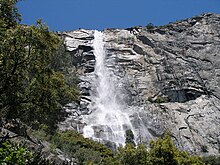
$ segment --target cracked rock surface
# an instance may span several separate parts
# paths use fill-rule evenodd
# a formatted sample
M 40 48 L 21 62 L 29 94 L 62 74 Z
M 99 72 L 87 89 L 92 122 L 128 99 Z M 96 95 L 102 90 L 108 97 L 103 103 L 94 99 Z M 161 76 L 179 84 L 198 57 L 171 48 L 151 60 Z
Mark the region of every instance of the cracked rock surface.
M 220 146 L 220 15 L 208 13 L 159 27 L 136 27 L 124 29 L 106 29 L 103 31 L 105 38 L 105 45 L 107 60 L 111 60 L 108 67 L 113 70 L 122 83 L 124 98 L 129 109 L 130 119 L 135 130 L 136 141 L 149 143 L 149 141 L 163 135 L 166 130 L 170 131 L 176 145 L 181 149 L 202 155 L 206 155 L 219 154 Z M 95 89 L 95 85 L 91 83 L 95 76 L 94 72 L 95 58 L 93 52 L 92 42 L 94 38 L 93 34 L 94 30 L 85 30 L 81 29 L 76 31 L 60 33 L 65 39 L 67 51 L 72 52 L 73 58 L 73 67 L 76 69 L 81 81 L 79 85 L 82 95 L 80 105 L 69 104 L 65 107 L 70 114 L 66 121 L 59 125 L 60 129 L 75 129 L 80 132 L 86 124 L 82 122 L 82 116 L 90 114 L 89 106 L 92 102 L 91 94 Z M 204 145 L 207 150 L 203 151 Z

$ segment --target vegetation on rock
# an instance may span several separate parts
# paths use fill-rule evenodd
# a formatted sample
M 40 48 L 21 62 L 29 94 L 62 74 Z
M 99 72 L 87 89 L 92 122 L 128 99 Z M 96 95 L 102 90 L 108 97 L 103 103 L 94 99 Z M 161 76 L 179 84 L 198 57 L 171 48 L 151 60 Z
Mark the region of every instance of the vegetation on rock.
M 127 144 L 131 144 L 135 146 L 134 137 L 134 135 L 131 129 L 128 129 L 127 131 L 126 129 L 125 136 L 126 137 L 125 142 Z
M 19 24 L 20 20 L 20 15 L 16 7 L 17 0 L 0 0 L 0 94 L 0 117 L 6 119 L 19 119 L 36 130 L 35 135 L 50 142 L 52 147 L 61 149 L 67 155 L 76 159 L 78 164 L 92 164 L 139 165 L 143 164 L 162 165 L 203 164 L 203 162 L 214 164 L 219 164 L 219 158 L 213 157 L 209 157 L 202 159 L 196 156 L 191 156 L 187 153 L 177 149 L 168 134 L 156 141 L 152 141 L 149 148 L 142 144 L 135 147 L 133 132 L 130 130 L 126 131 L 126 146 L 118 148 L 117 152 L 115 153 L 101 144 L 85 138 L 74 131 L 56 132 L 55 129 L 56 123 L 62 118 L 62 106 L 73 100 L 77 101 L 78 94 L 76 86 L 77 79 L 68 78 L 71 56 L 66 52 L 62 41 L 57 34 L 49 31 L 48 27 L 39 20 L 35 26 L 28 26 Z M 50 164 L 46 161 L 41 163 L 39 156 L 29 150 L 25 147 L 14 143 L 6 136 L 2 136 L 0 142 L 0 164 Z M 163 97 L 155 102 L 161 103 L 166 101 Z M 152 24 L 148 24 L 148 28 L 152 29 Z
M 158 138 L 156 141 L 152 141 L 149 148 L 145 145 L 141 144 L 136 147 L 135 148 L 133 144 L 128 144 L 123 148 L 124 147 L 119 147 L 117 152 L 113 159 L 108 162 L 110 164 L 116 164 L 120 165 L 124 164 L 129 165 L 146 165 L 144 164 L 153 165 L 189 165 L 187 164 L 192 165 L 192 164 L 197 165 L 204 164 L 201 158 L 197 156 L 191 156 L 186 152 L 181 151 L 176 148 L 169 134 L 167 134 L 162 138 Z
M 17 164 L 22 165 L 27 164 L 27 163 L 32 161 L 33 157 L 32 153 L 30 152 L 25 148 L 18 145 L 15 145 L 8 142 L 10 141 L 6 141 L 2 143 L 1 142 L 0 151 L 0 164 Z

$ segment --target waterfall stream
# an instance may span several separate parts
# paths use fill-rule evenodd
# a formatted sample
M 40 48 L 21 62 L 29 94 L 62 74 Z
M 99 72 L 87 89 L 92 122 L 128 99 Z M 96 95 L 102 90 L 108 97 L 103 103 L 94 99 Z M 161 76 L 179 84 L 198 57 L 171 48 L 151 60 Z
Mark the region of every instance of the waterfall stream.
M 96 61 L 95 66 L 95 79 L 94 81 L 96 89 L 94 93 L 91 97 L 93 100 L 90 108 L 92 112 L 91 114 L 84 117 L 84 122 L 88 124 L 84 127 L 83 132 L 84 137 L 94 139 L 100 141 L 109 141 L 114 142 L 118 145 L 125 145 L 125 131 L 128 129 L 132 129 L 131 123 L 129 119 L 129 115 L 125 112 L 126 106 L 125 102 L 123 100 L 123 95 L 120 90 L 119 85 L 120 84 L 118 80 L 112 71 L 107 67 L 108 62 L 106 55 L 104 37 L 103 33 L 95 30 L 94 35 L 93 45 L 94 49 L 94 53 Z

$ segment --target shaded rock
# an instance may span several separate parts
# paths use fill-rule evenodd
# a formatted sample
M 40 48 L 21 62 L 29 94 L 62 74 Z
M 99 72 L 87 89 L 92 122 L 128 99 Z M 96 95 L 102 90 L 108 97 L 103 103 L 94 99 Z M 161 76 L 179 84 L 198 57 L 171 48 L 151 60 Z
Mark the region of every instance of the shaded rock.
M 216 14 L 208 13 L 159 27 L 153 27 L 149 29 L 146 27 L 140 27 L 124 29 L 106 29 L 103 31 L 105 40 L 106 58 L 106 65 L 116 76 L 120 83 L 118 84 L 119 88 L 123 92 L 119 98 L 126 101 L 125 111 L 129 114 L 132 125 L 135 131 L 134 133 L 136 142 L 140 142 L 149 143 L 149 141 L 163 135 L 166 130 L 170 131 L 176 145 L 180 148 L 198 154 L 204 154 L 201 150 L 201 146 L 207 146 L 208 149 L 206 155 L 218 154 L 220 137 L 220 64 L 220 15 Z M 75 61 L 81 81 L 79 85 L 81 89 L 82 97 L 80 106 L 75 108 L 78 115 L 73 115 L 72 123 L 82 120 L 84 116 L 92 113 L 93 98 L 91 98 L 91 94 L 96 95 L 96 76 L 94 73 L 95 60 L 92 47 L 93 31 L 84 30 L 63 33 L 66 43 L 67 50 L 73 52 L 73 61 Z M 95 134 L 105 135 L 97 128 Z M 86 123 L 81 122 L 84 124 L 79 124 L 81 132 Z M 73 129 L 67 123 L 67 128 Z

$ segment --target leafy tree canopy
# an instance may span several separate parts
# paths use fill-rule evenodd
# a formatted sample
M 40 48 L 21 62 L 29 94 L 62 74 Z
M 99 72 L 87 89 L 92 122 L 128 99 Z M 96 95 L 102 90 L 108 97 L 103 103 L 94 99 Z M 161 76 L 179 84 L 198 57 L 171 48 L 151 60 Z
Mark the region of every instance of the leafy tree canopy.
M 19 21 L 20 23 L 21 18 L 20 13 L 19 15 L 18 10 L 16 6 L 15 6 L 18 1 L 19 0 L 0 0 L 0 29 L 2 34 L 2 31 L 16 26 Z
M 62 49 L 63 43 L 55 33 L 49 31 L 48 27 L 43 24 L 41 20 L 38 20 L 36 26 L 27 26 L 19 24 L 20 16 L 15 5 L 18 0 L 0 0 L 0 26 L 2 34 L 0 38 L 0 78 L 1 76 L 0 85 L 0 115 L 6 118 L 19 118 L 23 121 L 30 124 L 37 123 L 46 123 L 52 126 L 57 122 L 60 114 L 62 105 L 73 100 L 77 100 L 77 92 L 75 84 L 67 83 L 65 76 L 61 70 L 57 67 L 67 67 L 61 62 L 64 59 L 58 59 L 58 57 L 66 55 L 65 50 Z

